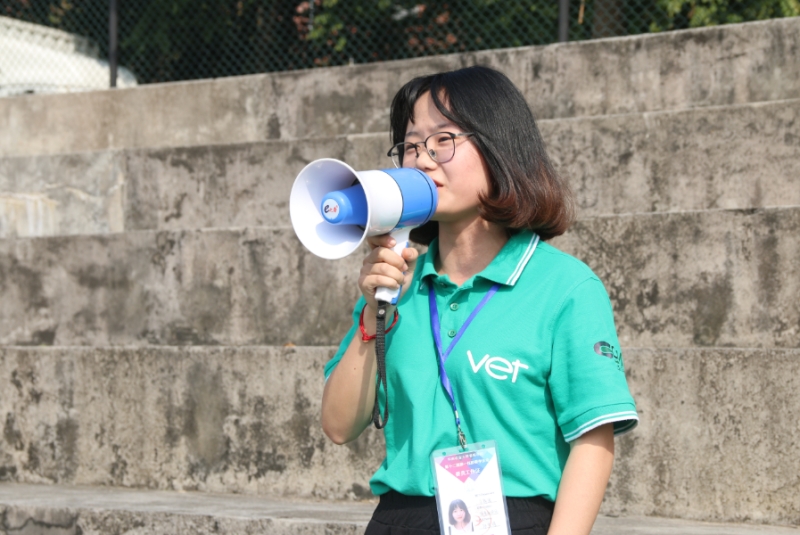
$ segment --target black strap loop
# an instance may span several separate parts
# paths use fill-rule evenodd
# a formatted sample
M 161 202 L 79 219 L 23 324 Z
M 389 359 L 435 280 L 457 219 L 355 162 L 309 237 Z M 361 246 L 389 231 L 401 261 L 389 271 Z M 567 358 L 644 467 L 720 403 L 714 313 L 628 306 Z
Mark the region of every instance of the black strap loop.
M 385 427 L 389 417 L 389 406 L 385 359 L 385 324 L 386 320 L 388 303 L 379 300 L 376 322 L 376 343 L 375 348 L 378 372 L 378 383 L 376 386 L 372 420 L 377 429 L 381 429 Z M 383 419 L 381 419 L 379 404 L 379 392 L 382 384 L 386 394 Z

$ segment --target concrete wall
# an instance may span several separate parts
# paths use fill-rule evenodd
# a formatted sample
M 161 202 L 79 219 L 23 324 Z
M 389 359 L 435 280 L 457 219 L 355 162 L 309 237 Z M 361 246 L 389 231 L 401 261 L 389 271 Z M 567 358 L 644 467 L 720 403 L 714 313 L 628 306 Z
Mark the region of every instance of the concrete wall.
M 307 253 L 290 229 L 246 229 L 169 232 L 140 231 L 123 234 L 7 240 L 0 242 L 0 345 L 280 345 L 290 342 L 300 345 L 335 345 L 350 326 L 350 307 L 357 297 L 356 281 L 362 258 L 356 254 L 339 261 L 325 261 Z M 800 347 L 800 211 L 798 207 L 745 211 L 713 211 L 603 217 L 582 221 L 553 244 L 585 261 L 603 279 L 613 302 L 621 343 L 630 347 L 732 346 L 737 347 Z
M 322 498 L 368 498 L 368 478 L 382 459 L 382 435 L 372 429 L 345 447 L 327 442 L 318 424 L 322 368 L 334 348 L 203 348 L 0 348 L 0 384 L 6 385 L 0 403 L 6 445 L 0 455 L 0 478 L 31 482 L 52 482 L 253 493 Z M 640 428 L 618 440 L 616 465 L 603 510 L 607 514 L 639 514 L 794 524 L 800 523 L 796 501 L 800 475 L 800 456 L 779 453 L 800 440 L 794 407 L 800 406 L 800 349 L 632 349 L 624 350 L 628 379 L 641 416 Z
M 11 448 L 4 448 L 0 471 L 5 478 L 34 483 L 57 482 L 225 492 L 240 492 L 324 498 L 363 498 L 371 496 L 365 481 L 382 449 L 382 435 L 372 430 L 347 447 L 337 447 L 328 441 L 318 424 L 324 362 L 332 356 L 332 348 L 202 348 L 145 349 L 59 348 L 47 350 L 1 348 L 3 395 L 4 439 Z
M 493 66 L 506 72 L 522 90 L 539 119 L 614 114 L 800 98 L 800 66 L 796 60 L 800 37 L 800 23 L 796 17 L 757 23 L 595 41 L 444 56 L 366 65 L 151 86 L 131 90 L 0 99 L 0 156 L 56 154 L 123 148 L 167 147 L 298 139 L 386 131 L 388 122 L 388 106 L 393 93 L 412 76 L 479 63 Z
M 129 230 L 183 230 L 205 228 L 288 226 L 288 197 L 293 179 L 306 163 L 321 157 L 340 158 L 359 170 L 392 166 L 385 154 L 389 141 L 386 133 L 297 140 L 151 149 L 131 149 L 70 154 L 0 158 L 0 195 L 0 237 L 87 234 L 99 234 Z M 800 205 L 800 99 L 733 106 L 540 121 L 541 131 L 558 171 L 572 180 L 582 218 L 607 214 Z
M 796 524 L 800 466 L 797 444 L 800 265 L 800 65 L 797 61 L 800 18 L 682 32 L 351 67 L 145 87 L 135 90 L 0 100 L 0 386 L 0 479 L 42 483 L 80 483 L 348 499 L 368 497 L 366 480 L 383 455 L 380 434 L 371 431 L 347 447 L 326 442 L 317 424 L 322 366 L 349 325 L 359 258 L 327 263 L 305 252 L 286 223 L 290 181 L 306 162 L 322 156 L 340 157 L 360 168 L 384 166 L 388 100 L 401 82 L 414 74 L 480 62 L 503 68 L 518 83 L 540 118 L 541 129 L 558 168 L 573 181 L 582 210 L 581 220 L 554 244 L 586 261 L 604 279 L 612 299 L 632 387 L 643 419 L 638 431 L 620 440 L 618 462 L 604 506 L 605 512 Z
M 355 535 L 363 533 L 374 507 L 369 504 L 325 503 L 260 497 L 208 495 L 164 491 L 77 487 L 66 485 L 47 487 L 40 485 L 0 485 L 0 532 L 4 535 L 224 535 Z M 735 535 L 755 535 L 746 528 L 735 528 Z M 769 535 L 795 535 L 782 529 L 778 532 L 772 530 Z M 608 535 L 612 531 L 602 530 L 596 535 Z M 671 521 L 681 527 L 688 523 Z

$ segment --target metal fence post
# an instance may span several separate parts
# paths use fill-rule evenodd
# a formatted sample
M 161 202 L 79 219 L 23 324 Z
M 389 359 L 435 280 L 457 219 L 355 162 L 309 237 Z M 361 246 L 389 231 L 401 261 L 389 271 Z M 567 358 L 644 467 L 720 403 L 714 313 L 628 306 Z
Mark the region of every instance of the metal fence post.
M 118 42 L 117 34 L 118 26 L 117 0 L 110 0 L 109 15 L 109 52 L 110 82 L 110 87 L 114 89 L 117 85 Z
M 569 0 L 559 0 L 558 30 L 558 42 L 567 42 L 569 39 Z

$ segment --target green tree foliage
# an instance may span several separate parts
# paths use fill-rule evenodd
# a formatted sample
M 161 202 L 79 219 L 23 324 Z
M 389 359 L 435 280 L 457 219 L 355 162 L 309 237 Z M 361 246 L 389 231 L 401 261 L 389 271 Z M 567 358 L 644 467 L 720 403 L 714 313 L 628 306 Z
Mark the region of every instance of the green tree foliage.
M 308 45 L 300 34 L 294 19 L 298 0 L 118 0 L 119 61 L 133 72 L 142 83 L 217 77 L 311 67 L 315 64 L 308 54 Z M 108 55 L 109 0 L 0 0 L 0 14 L 86 36 L 98 44 L 101 56 Z
M 119 0 L 119 59 L 142 83 L 216 77 L 407 58 L 440 54 L 553 43 L 557 38 L 558 1 L 551 0 Z M 800 15 L 800 0 L 571 0 L 569 40 L 577 40 Z M 108 0 L 0 0 L 0 14 L 81 34 L 97 43 L 102 57 L 108 54 Z
M 126 4 L 120 15 L 120 21 L 125 21 L 125 27 L 120 30 L 121 61 L 134 65 L 136 74 L 150 81 L 219 77 L 260 72 L 296 69 L 311 66 L 303 57 L 304 44 L 291 17 L 297 2 L 293 0 L 143 0 L 128 2 L 122 0 L 119 4 Z
M 57 28 L 71 33 L 75 33 L 92 38 L 99 43 L 95 38 L 104 32 L 106 36 L 105 41 L 107 41 L 108 27 L 108 2 L 96 1 L 74 0 L 38 1 L 34 0 L 0 0 L 0 15 Z
M 426 2 L 402 0 L 313 0 L 300 3 L 297 10 L 302 18 L 304 38 L 311 44 L 315 53 L 315 64 L 324 65 L 406 58 L 438 54 L 549 43 L 555 40 L 557 33 L 558 3 L 551 0 L 505 1 L 497 0 L 455 0 Z
M 666 13 L 666 23 L 662 25 L 656 23 L 651 27 L 651 31 L 656 31 L 700 27 L 784 17 L 800 16 L 800 0 L 659 0 L 658 4 Z

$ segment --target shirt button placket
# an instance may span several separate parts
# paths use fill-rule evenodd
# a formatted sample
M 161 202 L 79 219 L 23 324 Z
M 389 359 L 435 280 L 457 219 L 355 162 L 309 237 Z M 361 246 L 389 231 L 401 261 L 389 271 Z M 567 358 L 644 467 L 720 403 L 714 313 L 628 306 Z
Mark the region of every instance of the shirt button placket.
M 449 308 L 452 312 L 457 312 L 461 306 L 455 300 L 457 299 L 462 289 L 457 289 L 453 296 L 450 298 L 454 300 L 454 302 L 450 303 Z M 451 339 L 456 337 L 459 332 L 455 329 L 451 329 L 447 331 L 447 336 Z M 459 314 L 455 314 L 449 318 L 452 322 Z

